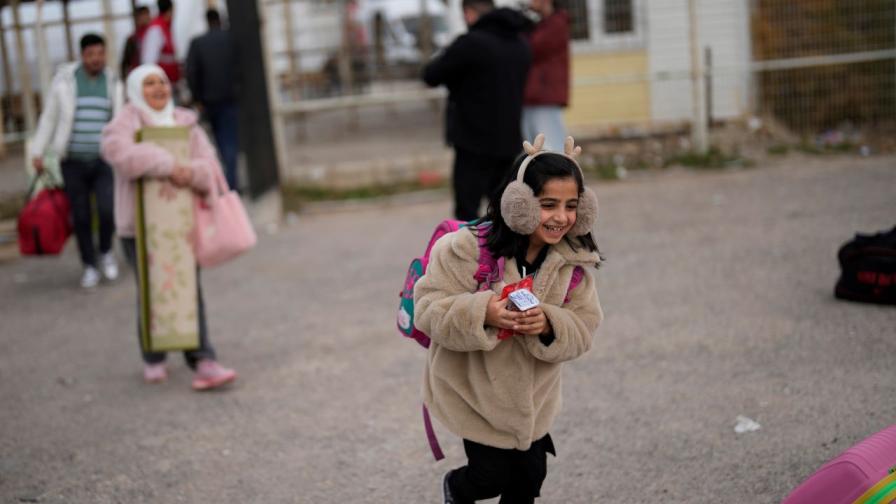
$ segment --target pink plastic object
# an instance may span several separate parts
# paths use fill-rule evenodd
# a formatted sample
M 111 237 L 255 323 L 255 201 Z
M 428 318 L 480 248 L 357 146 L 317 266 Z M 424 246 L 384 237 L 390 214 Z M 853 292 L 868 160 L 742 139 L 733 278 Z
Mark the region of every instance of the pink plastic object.
M 781 504 L 840 504 L 867 503 L 888 504 L 896 502 L 896 446 L 896 425 L 892 425 L 855 445 L 824 465 L 790 494 Z

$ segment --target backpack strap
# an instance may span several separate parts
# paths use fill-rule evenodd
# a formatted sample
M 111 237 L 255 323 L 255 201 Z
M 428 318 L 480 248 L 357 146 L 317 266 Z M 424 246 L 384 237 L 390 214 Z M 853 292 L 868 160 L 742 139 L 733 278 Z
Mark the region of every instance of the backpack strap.
M 571 293 L 581 282 L 584 276 L 585 272 L 583 266 L 575 266 L 567 291 L 566 295 L 564 299 L 563 304 L 567 304 L 570 300 Z
M 430 416 L 427 408 L 425 404 L 423 404 L 422 409 L 425 431 L 431 450 L 436 461 L 441 460 L 445 458 L 433 428 Z
M 502 280 L 505 266 L 505 258 L 503 257 L 496 259 L 486 245 L 487 239 L 486 234 L 478 231 L 477 236 L 479 247 L 478 269 L 474 276 L 479 284 L 478 291 L 483 291 L 489 289 L 491 285 Z M 478 230 L 488 229 L 492 223 L 487 222 L 477 223 Z

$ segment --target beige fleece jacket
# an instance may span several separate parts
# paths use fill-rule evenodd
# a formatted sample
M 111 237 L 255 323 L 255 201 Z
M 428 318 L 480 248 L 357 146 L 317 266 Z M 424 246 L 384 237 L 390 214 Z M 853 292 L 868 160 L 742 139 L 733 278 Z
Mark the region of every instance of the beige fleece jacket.
M 415 326 L 431 338 L 423 386 L 424 401 L 433 416 L 456 435 L 483 444 L 500 448 L 526 450 L 532 443 L 548 433 L 561 407 L 561 364 L 589 351 L 593 335 L 603 317 L 592 272 L 599 254 L 582 249 L 574 250 L 564 241 L 552 246 L 534 281 L 533 290 L 553 328 L 555 340 L 546 347 L 537 336 L 516 335 L 503 341 L 497 339 L 497 329 L 484 326 L 488 300 L 506 285 L 520 280 L 515 259 L 507 258 L 503 281 L 493 285 L 490 291 L 478 292 L 474 274 L 478 267 L 478 240 L 468 228 L 441 237 L 432 250 L 426 274 L 415 284 Z M 569 303 L 563 304 L 573 271 L 576 265 L 585 267 L 585 276 L 571 293 Z

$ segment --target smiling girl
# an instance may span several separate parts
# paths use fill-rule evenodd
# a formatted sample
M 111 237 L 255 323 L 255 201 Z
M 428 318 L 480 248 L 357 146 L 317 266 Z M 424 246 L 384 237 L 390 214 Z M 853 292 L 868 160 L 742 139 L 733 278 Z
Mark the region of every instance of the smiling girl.
M 501 495 L 501 503 L 530 503 L 537 497 L 546 474 L 546 453 L 556 454 L 549 431 L 561 405 L 560 381 L 562 364 L 587 352 L 602 316 L 591 267 L 597 267 L 601 260 L 591 232 L 597 213 L 597 199 L 591 191 L 585 188 L 572 139 L 567 137 L 565 153 L 543 151 L 544 135 L 537 136 L 534 146 L 525 142 L 526 153 L 517 160 L 503 185 L 504 191 L 493 196 L 484 225 L 467 227 L 441 238 L 433 248 L 427 270 L 415 287 L 416 327 L 432 338 L 423 385 L 425 405 L 447 428 L 462 438 L 469 464 L 446 473 L 442 486 L 445 503 L 468 503 Z M 503 281 L 495 282 L 489 290 L 477 292 L 475 274 L 479 265 L 479 233 L 486 234 L 486 245 L 496 258 L 504 258 Z M 524 274 L 533 276 L 533 292 L 541 304 L 527 311 L 513 311 L 499 295 L 505 285 L 520 281 Z M 502 340 L 497 337 L 499 329 L 511 329 L 515 336 Z M 582 280 L 571 283 L 574 275 Z

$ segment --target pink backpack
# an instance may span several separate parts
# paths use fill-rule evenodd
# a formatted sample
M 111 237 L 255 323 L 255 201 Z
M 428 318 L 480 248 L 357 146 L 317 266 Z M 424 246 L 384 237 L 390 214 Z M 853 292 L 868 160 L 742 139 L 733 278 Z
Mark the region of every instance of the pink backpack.
M 858 443 L 824 465 L 798 487 L 781 504 L 888 504 L 896 502 L 896 425 L 892 425 Z
M 414 326 L 414 286 L 425 273 L 433 246 L 443 236 L 466 227 L 477 227 L 479 231 L 479 266 L 474 276 L 478 284 L 478 291 L 487 290 L 495 283 L 503 279 L 505 260 L 502 256 L 496 260 L 486 245 L 486 230 L 491 223 L 478 220 L 467 222 L 456 220 L 444 220 L 436 227 L 422 256 L 414 259 L 409 266 L 403 288 L 399 295 L 400 301 L 397 319 L 397 326 L 401 335 L 412 339 L 426 349 L 430 346 L 430 338 Z M 426 433 L 432 452 L 436 460 L 440 460 L 444 457 L 435 434 L 428 411 L 424 404 L 423 416 Z M 570 293 L 581 281 L 584 275 L 584 268 L 576 265 L 563 303 L 568 303 Z
M 414 259 L 409 266 L 403 289 L 400 293 L 400 302 L 397 320 L 397 324 L 399 331 L 403 336 L 411 338 L 425 348 L 429 347 L 430 341 L 429 337 L 414 326 L 414 319 L 413 290 L 416 283 L 426 272 L 431 251 L 435 243 L 444 235 L 478 223 L 477 221 L 466 222 L 457 220 L 444 220 L 436 227 L 422 256 Z M 479 290 L 484 290 L 503 278 L 504 259 L 495 260 L 491 253 L 485 245 L 485 233 L 481 233 L 479 237 L 480 252 L 479 261 L 479 266 L 476 276 L 479 286 Z M 480 228 L 485 228 L 488 224 L 480 224 Z

